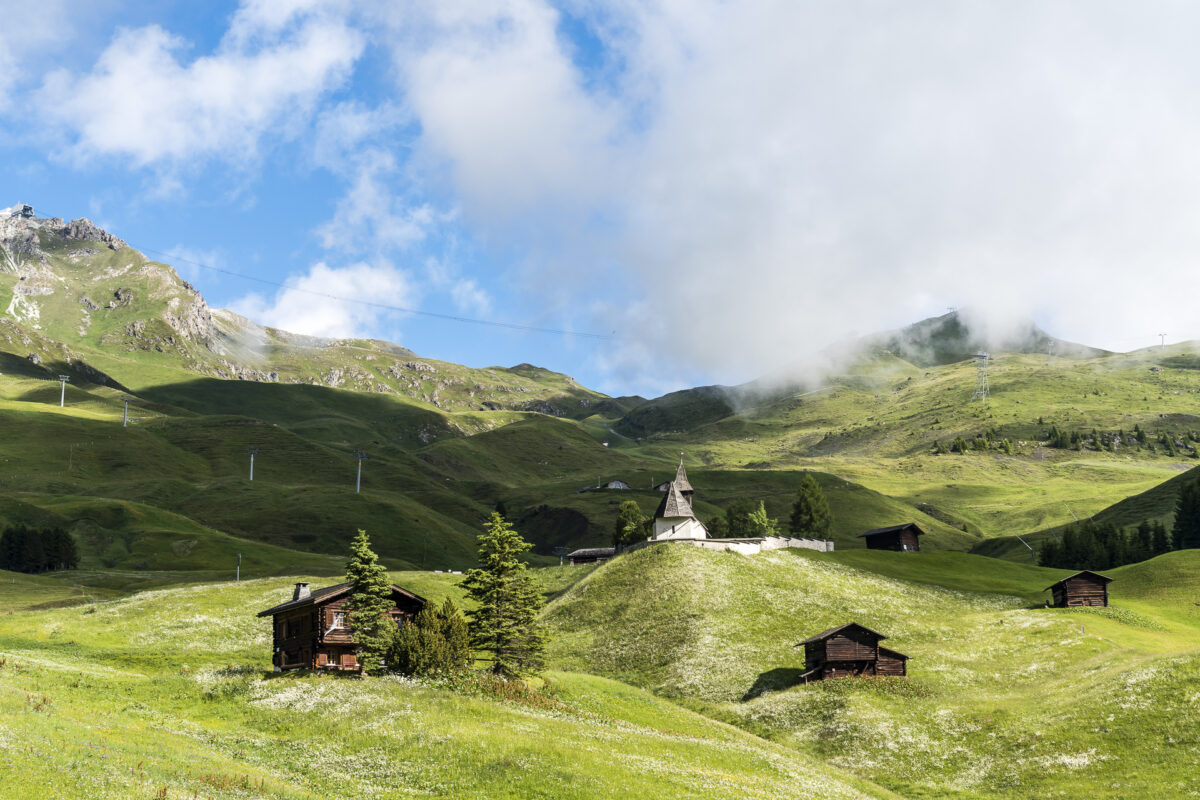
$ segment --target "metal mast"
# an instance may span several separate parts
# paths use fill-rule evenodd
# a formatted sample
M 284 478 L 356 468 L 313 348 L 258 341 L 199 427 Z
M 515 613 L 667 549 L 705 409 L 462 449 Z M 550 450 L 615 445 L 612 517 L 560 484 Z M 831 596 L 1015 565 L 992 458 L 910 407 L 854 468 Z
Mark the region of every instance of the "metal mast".
M 249 474 L 249 480 L 253 482 L 254 468 L 254 457 L 260 452 L 258 448 L 246 447 L 245 452 L 250 455 Z
M 988 379 L 988 362 L 993 358 L 986 352 L 982 352 L 975 355 L 977 370 L 977 377 L 975 389 L 971 399 L 973 400 L 980 399 L 985 405 L 990 395 L 990 391 Z
M 360 493 L 362 468 L 362 462 L 368 459 L 368 455 L 364 450 L 356 449 L 354 453 L 358 463 L 357 468 L 356 487 L 355 489 L 356 493 Z
M 70 381 L 70 376 L 66 375 L 59 375 L 58 377 L 61 382 L 62 386 L 61 394 L 60 399 L 60 407 L 65 407 L 65 388 L 66 384 Z

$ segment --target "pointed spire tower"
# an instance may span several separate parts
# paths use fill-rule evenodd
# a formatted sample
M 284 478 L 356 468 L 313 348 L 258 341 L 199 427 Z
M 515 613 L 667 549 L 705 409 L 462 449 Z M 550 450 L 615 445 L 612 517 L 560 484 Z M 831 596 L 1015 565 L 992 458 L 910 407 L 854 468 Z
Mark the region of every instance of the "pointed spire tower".
M 680 457 L 680 461 L 674 481 L 673 485 L 677 487 L 682 495 L 689 501 L 694 494 L 694 490 L 687 477 L 683 461 L 683 455 L 681 452 Z
M 691 499 L 695 492 L 687 478 L 681 453 L 681 458 L 675 479 L 670 484 L 654 516 L 654 539 L 700 539 L 708 537 L 706 528 L 693 512 Z

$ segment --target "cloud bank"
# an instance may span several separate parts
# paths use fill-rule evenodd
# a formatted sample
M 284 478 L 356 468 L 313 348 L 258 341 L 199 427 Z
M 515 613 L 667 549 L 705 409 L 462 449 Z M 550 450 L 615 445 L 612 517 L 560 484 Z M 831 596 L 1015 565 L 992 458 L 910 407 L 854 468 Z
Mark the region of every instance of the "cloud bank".
M 1200 294 L 1200 103 L 1200 52 L 1192 40 L 1200 9 L 1190 3 L 1060 2 L 833 3 L 805 1 L 465 0 L 453 3 L 248 0 L 237 9 L 213 52 L 192 57 L 185 40 L 153 24 L 120 31 L 88 72 L 49 75 L 40 98 L 74 158 L 120 158 L 136 168 L 183 170 L 214 160 L 236 163 L 279 141 L 303 137 L 313 167 L 343 182 L 330 219 L 309 233 L 327 252 L 296 285 L 334 280 L 338 257 L 365 292 L 437 292 L 456 308 L 483 315 L 499 308 L 568 329 L 616 331 L 619 339 L 591 356 L 612 386 L 643 391 L 672 388 L 697 375 L 725 383 L 751 378 L 852 336 L 895 327 L 959 306 L 972 306 L 996 330 L 1028 315 L 1055 335 L 1118 351 L 1200 335 L 1190 299 Z M 346 309 L 311 307 L 285 291 L 273 299 L 247 298 L 241 310 L 272 324 L 335 336 L 368 329 Z M 362 82 L 374 87 L 372 97 L 335 95 Z M 478 268 L 452 260 L 461 251 L 480 255 Z
M 530 285 L 566 286 L 591 325 L 613 320 L 628 342 L 606 356 L 608 367 L 636 381 L 673 363 L 720 376 L 747 377 L 851 334 L 896 326 L 954 305 L 971 305 L 992 318 L 1033 315 L 1055 334 L 1118 350 L 1150 344 L 1161 327 L 1179 338 L 1200 334 L 1192 310 L 1168 297 L 1194 297 L 1200 289 L 1200 154 L 1200 107 L 1194 101 L 1200 54 L 1186 36 L 1200 12 L 1188 4 L 1024 3 L 833 4 L 806 2 L 606 4 L 567 3 L 567 14 L 535 0 L 437 6 L 424 15 L 408 10 L 391 17 L 401 89 L 421 127 L 420 153 L 444 166 L 468 221 L 495 236 L 517 229 L 530 250 L 549 254 L 531 267 Z M 588 28 L 594 52 L 582 55 L 562 31 L 568 22 Z M 595 297 L 615 266 L 626 278 L 620 295 Z

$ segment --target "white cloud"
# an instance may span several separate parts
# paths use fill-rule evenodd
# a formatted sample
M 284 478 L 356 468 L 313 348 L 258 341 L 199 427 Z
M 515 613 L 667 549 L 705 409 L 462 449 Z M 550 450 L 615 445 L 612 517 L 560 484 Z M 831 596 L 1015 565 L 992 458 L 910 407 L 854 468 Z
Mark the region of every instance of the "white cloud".
M 457 309 L 462 313 L 467 313 L 479 316 L 488 316 L 492 310 L 491 296 L 473 279 L 460 279 L 453 284 L 450 293 Z
M 385 321 L 397 319 L 401 315 L 382 306 L 414 307 L 417 300 L 415 287 L 407 274 L 387 263 L 370 264 L 360 263 L 338 269 L 318 262 L 303 276 L 292 280 L 289 286 L 281 289 L 270 299 L 258 294 L 247 295 L 230 306 L 231 310 L 264 325 L 296 333 L 331 338 L 373 336 Z
M 614 348 L 613 367 L 632 380 L 661 380 L 664 369 L 704 368 L 725 380 L 746 378 L 847 335 L 900 325 L 953 304 L 976 306 L 998 316 L 1035 313 L 1055 334 L 1113 348 L 1128 337 L 1161 329 L 1200 337 L 1189 305 L 1167 300 L 1200 294 L 1200 225 L 1200 108 L 1193 102 L 1200 56 L 1188 34 L 1200 12 L 1187 4 L 1150 7 L 1110 2 L 1017 5 L 1001 2 L 874 6 L 780 0 L 750 4 L 679 2 L 566 5 L 592 25 L 614 69 L 587 75 L 559 30 L 560 13 L 538 0 L 427 5 L 395 15 L 395 58 L 404 92 L 422 133 L 415 147 L 429 177 L 443 169 L 468 221 L 493 238 L 511 230 L 532 253 L 529 289 L 589 299 L 621 269 L 635 291 L 601 307 L 591 326 L 614 319 L 640 347 Z
M 393 156 L 381 150 L 371 150 L 356 160 L 351 186 L 338 202 L 334 217 L 319 227 L 317 232 L 323 247 L 351 253 L 403 249 L 423 239 L 439 217 L 428 203 L 410 204 L 403 195 L 396 192 L 393 183 L 397 170 Z
M 126 158 L 137 167 L 153 165 L 191 166 L 213 157 L 239 163 L 254 159 L 261 138 L 269 133 L 286 138 L 295 128 L 305 126 L 319 97 L 345 80 L 364 46 L 363 37 L 323 3 L 278 0 L 246 3 L 235 15 L 229 31 L 214 53 L 185 60 L 189 43 L 156 25 L 120 30 L 87 75 L 58 71 L 48 76 L 37 100 L 43 115 L 72 134 L 71 155 L 79 160 L 108 155 Z

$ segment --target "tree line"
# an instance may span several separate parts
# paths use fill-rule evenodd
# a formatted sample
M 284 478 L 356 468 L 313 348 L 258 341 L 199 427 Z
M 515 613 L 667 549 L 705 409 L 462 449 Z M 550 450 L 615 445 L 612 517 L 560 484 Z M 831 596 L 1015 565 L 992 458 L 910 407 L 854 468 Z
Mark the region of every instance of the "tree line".
M 1044 543 L 1039 554 L 1039 563 L 1043 566 L 1072 569 L 1102 570 L 1146 560 L 1173 550 L 1200 548 L 1200 479 L 1183 484 L 1176 505 L 1174 522 L 1170 532 L 1161 521 L 1144 521 L 1135 528 L 1125 530 L 1113 524 L 1087 520 L 1067 527 L 1059 540 Z
M 703 521 L 710 538 L 754 538 L 785 535 L 779 520 L 768 517 L 764 501 L 747 498 L 736 498 L 722 512 Z M 815 478 L 807 471 L 801 478 L 785 534 L 801 538 L 822 538 L 829 533 L 831 518 L 827 501 Z M 653 519 L 645 514 L 636 500 L 626 500 L 620 506 L 613 532 L 613 547 L 627 546 L 653 537 Z
M 7 528 L 0 534 L 0 569 L 31 574 L 64 569 L 72 569 L 78 566 L 80 559 L 76 543 L 68 532 L 60 528 L 36 529 L 20 525 Z

